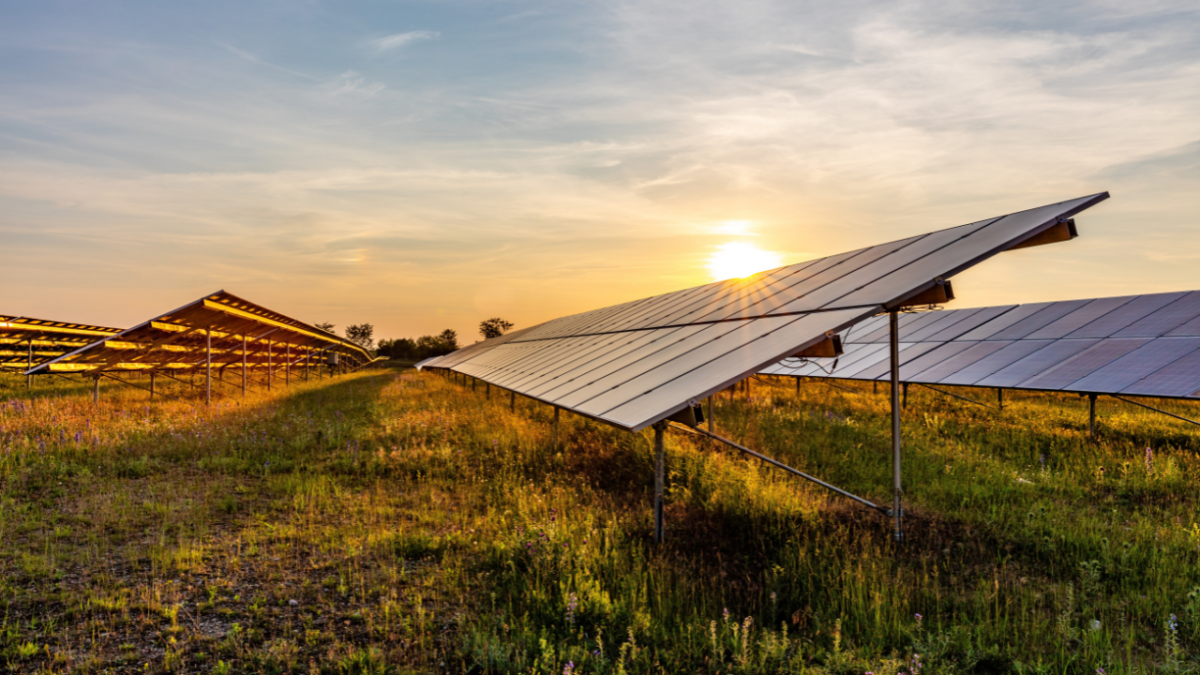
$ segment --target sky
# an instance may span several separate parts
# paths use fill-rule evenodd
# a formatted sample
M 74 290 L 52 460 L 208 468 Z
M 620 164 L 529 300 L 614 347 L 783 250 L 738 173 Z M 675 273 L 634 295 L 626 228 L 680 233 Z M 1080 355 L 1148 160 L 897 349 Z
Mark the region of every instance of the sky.
M 453 328 L 470 343 L 481 320 L 498 315 L 522 327 L 567 314 L 710 282 L 731 256 L 770 268 L 1106 190 L 1113 198 L 1079 216 L 1078 240 L 1003 254 L 955 278 L 956 307 L 1200 289 L 1200 3 L 1188 1 L 1005 2 L 731 2 L 628 0 L 577 2 L 73 2 L 0 0 L 0 313 L 124 327 L 221 288 L 307 322 L 373 323 L 379 338 L 416 336 Z

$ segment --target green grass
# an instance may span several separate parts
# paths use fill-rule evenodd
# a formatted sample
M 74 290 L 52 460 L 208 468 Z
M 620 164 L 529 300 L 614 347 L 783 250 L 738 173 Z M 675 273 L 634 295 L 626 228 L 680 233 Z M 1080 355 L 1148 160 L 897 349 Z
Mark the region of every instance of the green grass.
M 1121 673 L 1196 670 L 1200 637 L 1200 517 L 1197 513 L 1200 438 L 1194 426 L 1101 398 L 1099 444 L 1086 439 L 1087 401 L 1075 397 L 1009 392 L 1003 413 L 913 388 L 904 418 L 906 543 L 892 544 L 890 520 L 695 436 L 668 434 L 667 544 L 651 543 L 652 455 L 649 432 L 635 436 L 564 414 L 558 450 L 551 445 L 552 409 L 519 397 L 513 412 L 507 394 L 463 387 L 437 375 L 398 369 L 366 372 L 213 402 L 147 400 L 145 391 L 104 385 L 97 407 L 87 386 L 60 380 L 25 390 L 23 377 L 0 376 L 0 668 L 15 672 L 386 673 L 433 672 L 664 673 L 808 672 L 815 673 Z M 849 393 L 818 382 L 755 381 L 752 397 L 718 395 L 717 431 L 876 502 L 891 500 L 887 391 L 853 384 Z M 1160 401 L 1169 410 L 1198 418 L 1200 406 Z

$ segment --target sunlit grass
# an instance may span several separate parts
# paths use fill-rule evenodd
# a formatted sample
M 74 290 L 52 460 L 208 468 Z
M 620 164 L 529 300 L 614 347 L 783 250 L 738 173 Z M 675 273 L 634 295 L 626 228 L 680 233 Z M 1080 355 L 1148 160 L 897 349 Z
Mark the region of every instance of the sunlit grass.
M 0 660 L 13 672 L 547 672 L 912 672 L 916 653 L 924 672 L 1128 672 L 1191 668 L 1200 630 L 1200 529 L 1195 490 L 1200 445 L 1194 427 L 1102 398 L 1100 443 L 1087 441 L 1087 402 L 1073 397 L 1009 393 L 1003 413 L 913 388 L 905 415 L 906 544 L 895 546 L 886 519 L 724 449 L 677 433 L 668 435 L 667 545 L 651 544 L 652 455 L 649 439 L 564 415 L 558 448 L 552 447 L 551 408 L 518 397 L 511 411 L 508 395 L 409 370 L 366 372 L 238 398 L 233 391 L 208 407 L 194 400 L 148 401 L 146 392 L 105 386 L 97 407 L 84 385 L 41 382 L 30 395 L 18 377 L 0 379 Z M 718 431 L 872 500 L 890 500 L 887 399 L 864 384 L 843 392 L 820 382 L 756 381 L 751 392 L 717 396 Z M 1163 407 L 1195 417 L 1197 405 L 1162 402 Z

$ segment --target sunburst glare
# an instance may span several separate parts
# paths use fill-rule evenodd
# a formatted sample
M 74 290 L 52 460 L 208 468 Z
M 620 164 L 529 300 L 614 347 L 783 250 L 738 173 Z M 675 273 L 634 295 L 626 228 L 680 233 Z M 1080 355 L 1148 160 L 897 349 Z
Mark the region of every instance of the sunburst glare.
M 720 245 L 709 258 L 708 267 L 713 281 L 746 277 L 755 273 L 778 267 L 783 264 L 781 254 L 762 250 L 752 245 L 736 241 Z

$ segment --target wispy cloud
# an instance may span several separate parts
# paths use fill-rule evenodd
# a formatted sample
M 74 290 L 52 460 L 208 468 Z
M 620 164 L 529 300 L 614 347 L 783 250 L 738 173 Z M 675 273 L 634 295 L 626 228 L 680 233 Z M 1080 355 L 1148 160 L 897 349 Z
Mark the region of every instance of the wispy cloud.
M 393 50 L 407 45 L 416 41 L 434 39 L 440 37 L 440 32 L 434 31 L 409 31 L 411 32 L 398 33 L 373 40 L 370 43 L 377 51 L 381 52 Z
M 251 62 L 300 77 L 312 80 L 318 80 L 319 78 L 294 70 L 268 62 L 249 52 L 221 42 L 217 42 L 218 45 L 227 51 L 241 58 Z
M 350 70 L 340 74 L 331 87 L 330 94 L 336 96 L 353 96 L 361 98 L 370 98 L 387 88 L 382 83 L 374 82 L 368 82 L 360 73 Z

